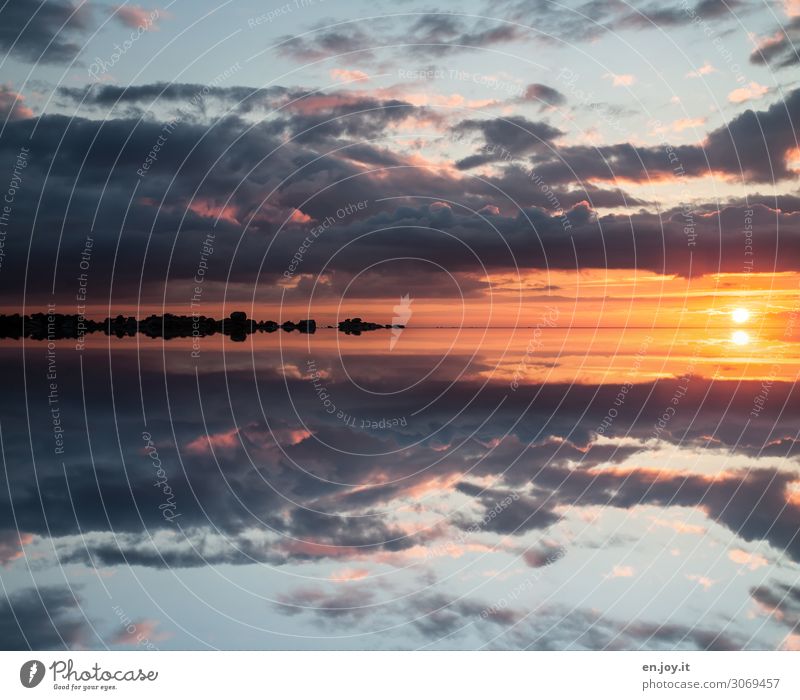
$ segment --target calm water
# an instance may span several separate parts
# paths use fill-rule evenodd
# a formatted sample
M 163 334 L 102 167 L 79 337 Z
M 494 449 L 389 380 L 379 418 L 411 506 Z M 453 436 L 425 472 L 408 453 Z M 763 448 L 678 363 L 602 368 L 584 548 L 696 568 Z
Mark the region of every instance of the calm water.
M 8 592 L 39 585 L 43 598 L 25 610 L 52 646 L 157 648 L 568 648 L 779 647 L 791 632 L 789 619 L 769 615 L 783 584 L 797 579 L 800 479 L 795 459 L 799 408 L 794 382 L 800 361 L 777 336 L 761 329 L 746 348 L 732 344 L 728 331 L 566 329 L 553 325 L 513 330 L 444 329 L 381 331 L 354 338 L 325 329 L 312 336 L 278 333 L 237 343 L 218 336 L 202 338 L 193 358 L 191 341 L 90 338 L 81 353 L 69 342 L 3 342 L 0 352 L 5 399 L 0 410 L 5 482 L 0 490 L 2 581 Z M 138 624 L 136 635 L 125 634 L 123 618 Z

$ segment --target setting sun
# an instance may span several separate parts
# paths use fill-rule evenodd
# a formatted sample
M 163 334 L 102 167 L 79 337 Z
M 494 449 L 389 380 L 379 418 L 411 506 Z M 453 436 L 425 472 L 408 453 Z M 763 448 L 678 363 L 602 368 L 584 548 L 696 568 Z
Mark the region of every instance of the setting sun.
M 750 319 L 750 312 L 745 308 L 740 308 L 735 309 L 732 313 L 732 317 L 734 322 L 739 323 L 743 323 Z

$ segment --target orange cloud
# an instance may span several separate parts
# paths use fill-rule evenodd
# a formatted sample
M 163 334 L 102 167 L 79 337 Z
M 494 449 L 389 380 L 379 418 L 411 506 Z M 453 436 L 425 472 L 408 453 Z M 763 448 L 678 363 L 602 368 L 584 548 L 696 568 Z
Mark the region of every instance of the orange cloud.
M 781 646 L 781 650 L 786 651 L 800 651 L 800 634 L 791 633 L 783 641 Z
M 231 207 L 221 207 L 216 205 L 209 200 L 205 199 L 195 199 L 188 206 L 189 210 L 200 216 L 208 218 L 217 218 L 238 225 L 239 222 L 233 212 Z
M 765 95 L 770 90 L 765 86 L 761 85 L 755 81 L 751 81 L 747 86 L 738 88 L 729 93 L 728 100 L 733 103 L 739 103 L 754 99 L 757 99 Z
M 717 72 L 717 69 L 707 61 L 701 67 L 693 71 L 688 72 L 685 77 L 690 78 L 698 78 L 712 73 Z
M 800 0 L 784 0 L 783 5 L 784 11 L 788 17 L 794 18 L 796 17 L 800 17 Z
M 330 72 L 331 79 L 338 80 L 345 82 L 362 81 L 369 80 L 369 76 L 365 73 L 359 70 L 333 69 Z
M 653 520 L 654 525 L 671 529 L 682 534 L 703 534 L 707 532 L 706 528 L 697 525 L 693 525 L 677 520 L 670 521 L 658 519 Z
M 342 569 L 331 574 L 330 580 L 338 582 L 360 580 L 366 578 L 370 573 L 368 569 L 358 568 L 353 569 Z
M 753 553 L 749 553 L 743 550 L 735 549 L 728 552 L 729 559 L 735 563 L 745 566 L 753 571 L 768 565 L 768 562 L 766 558 L 759 554 Z
M 217 450 L 233 450 L 238 446 L 239 442 L 238 436 L 239 432 L 237 428 L 226 432 L 210 435 L 204 435 L 200 436 L 186 445 L 187 451 L 199 454 L 211 453 L 212 449 Z
M 685 576 L 689 580 L 696 582 L 704 588 L 704 590 L 708 590 L 717 582 L 705 576 L 694 574 L 689 574 Z
M 313 220 L 312 217 L 304 213 L 298 209 L 294 209 L 292 213 L 289 217 L 289 221 L 293 223 L 304 224 L 311 222 Z
M 610 72 L 601 76 L 605 79 L 611 79 L 614 87 L 630 86 L 636 82 L 635 76 L 628 74 L 615 74 Z
M 697 117 L 699 118 L 686 118 L 673 121 L 671 124 L 658 127 L 654 130 L 654 133 L 665 133 L 667 132 L 680 133 L 685 130 L 703 126 L 706 122 L 705 118 Z
M 10 85 L 6 84 L 0 84 L 0 118 L 7 118 L 10 120 L 33 118 L 34 112 L 24 104 L 24 99 L 23 95 L 14 91 Z
M 116 6 L 116 10 L 115 17 L 125 26 L 135 29 L 142 27 L 157 31 L 156 20 L 164 15 L 162 10 L 147 10 L 139 6 L 126 4 Z

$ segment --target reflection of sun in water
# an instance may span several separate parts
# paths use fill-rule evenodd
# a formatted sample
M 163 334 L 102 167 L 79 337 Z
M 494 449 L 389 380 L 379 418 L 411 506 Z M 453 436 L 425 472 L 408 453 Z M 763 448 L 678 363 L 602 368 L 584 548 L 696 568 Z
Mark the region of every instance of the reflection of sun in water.
M 737 323 L 743 323 L 747 321 L 750 317 L 750 312 L 745 308 L 737 308 L 733 310 L 732 315 L 733 321 Z
M 731 338 L 732 342 L 737 345 L 742 346 L 747 344 L 751 340 L 747 332 L 740 330 L 734 332 Z

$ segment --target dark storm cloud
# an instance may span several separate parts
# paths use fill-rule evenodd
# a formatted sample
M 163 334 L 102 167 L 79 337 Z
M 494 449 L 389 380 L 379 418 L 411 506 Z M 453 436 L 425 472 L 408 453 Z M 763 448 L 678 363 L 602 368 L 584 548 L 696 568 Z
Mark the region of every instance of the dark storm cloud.
M 487 211 L 480 217 L 455 207 L 434 213 L 429 207 L 399 207 L 393 212 L 369 217 L 319 241 L 304 259 L 304 271 L 316 273 L 325 262 L 329 268 L 356 272 L 384 258 L 405 256 L 409 248 L 426 250 L 426 258 L 443 265 L 452 272 L 475 272 L 481 263 L 491 270 L 519 268 L 556 269 L 597 268 L 650 270 L 658 273 L 688 276 L 741 271 L 746 257 L 758 261 L 753 271 L 765 273 L 800 269 L 800 217 L 795 213 L 780 213 L 761 205 L 728 207 L 719 212 L 673 210 L 657 215 L 642 211 L 635 213 L 598 215 L 586 200 L 596 196 L 612 205 L 625 194 L 606 191 L 568 192 L 562 202 L 559 192 L 537 188 L 551 203 L 556 201 L 564 207 L 563 214 L 530 207 L 515 215 L 500 215 Z M 348 256 L 331 255 L 350 238 L 367 233 L 369 244 L 350 248 Z M 275 257 L 267 259 L 265 270 L 279 266 L 286 253 L 277 254 L 286 238 L 276 240 Z M 749 227 L 753 230 L 751 255 L 745 256 L 743 232 Z M 500 194 L 488 201 L 509 207 Z M 486 183 L 481 181 L 474 189 L 484 192 Z M 577 200 L 571 207 L 566 203 Z
M 476 521 L 472 521 L 464 516 L 459 516 L 454 520 L 458 526 L 466 530 L 472 529 L 484 530 L 502 534 L 523 534 L 528 531 L 545 529 L 559 521 L 561 517 L 550 509 L 542 499 L 532 498 L 518 493 L 494 489 L 485 489 L 463 481 L 455 486 L 457 490 L 474 498 L 484 509 L 483 519 Z
M 382 100 L 360 93 L 336 91 L 326 92 L 276 86 L 268 88 L 255 88 L 240 86 L 227 87 L 186 83 L 153 83 L 136 86 L 92 85 L 81 88 L 61 87 L 58 91 L 59 96 L 84 107 L 96 107 L 106 109 L 125 106 L 138 109 L 151 109 L 165 104 L 168 111 L 175 104 L 185 113 L 189 112 L 189 120 L 204 121 L 209 101 L 218 101 L 224 111 L 229 109 L 239 114 L 246 114 L 259 106 L 274 112 L 267 128 L 273 133 L 294 135 L 302 144 L 314 141 L 320 146 L 329 138 L 351 137 L 359 147 L 368 148 L 368 144 L 358 142 L 374 138 L 400 121 L 412 116 L 434 123 L 441 122 L 441 117 L 428 108 L 416 107 L 402 100 Z
M 313 538 L 315 542 L 334 547 L 385 549 L 389 551 L 398 551 L 413 546 L 414 541 L 398 528 L 392 528 L 378 518 L 346 518 L 332 513 L 321 513 L 307 509 L 296 509 L 291 515 L 291 529 L 292 535 L 301 539 Z
M 295 137 L 298 143 L 315 143 L 321 146 L 327 139 L 348 137 L 357 141 L 375 139 L 411 116 L 439 121 L 438 117 L 430 110 L 414 106 L 402 100 L 381 100 L 368 97 L 360 97 L 355 99 L 349 98 L 341 104 L 328 108 L 305 110 L 302 99 L 294 105 L 299 111 L 283 121 L 284 125 Z M 314 98 L 309 96 L 308 101 L 314 102 Z
M 487 146 L 479 153 L 457 162 L 456 167 L 466 170 L 483 164 L 517 158 L 543 149 L 552 151 L 551 141 L 565 133 L 544 122 L 533 122 L 521 116 L 512 116 L 507 118 L 499 118 L 487 120 L 463 120 L 454 127 L 455 134 L 481 133 Z
M 0 7 L 0 48 L 10 53 L 11 57 L 30 62 L 57 63 L 70 61 L 82 50 L 81 36 L 88 30 L 91 20 L 90 4 L 59 0 L 38 1 L 34 0 L 11 0 Z
M 237 105 L 241 111 L 248 111 L 257 106 L 275 107 L 287 101 L 301 96 L 305 93 L 278 86 L 267 88 L 256 88 L 241 86 L 221 86 L 186 83 L 172 83 L 159 82 L 139 85 L 121 86 L 106 84 L 92 84 L 82 88 L 68 87 L 58 87 L 58 95 L 74 103 L 80 103 L 84 106 L 108 108 L 118 105 L 134 105 L 151 108 L 163 102 L 190 105 L 194 99 L 200 103 L 213 99 L 232 105 Z
M 603 188 L 585 181 L 575 186 L 552 186 L 535 180 L 536 174 L 523 167 L 518 160 L 512 164 L 504 167 L 498 175 L 485 176 L 479 180 L 469 181 L 467 186 L 477 196 L 481 196 L 508 207 L 508 203 L 515 202 L 524 207 L 533 206 L 550 211 L 557 209 L 570 209 L 581 202 L 587 201 L 592 208 L 621 208 L 646 207 L 652 203 L 634 196 L 619 188 Z
M 796 193 L 766 195 L 767 194 L 756 193 L 748 195 L 746 201 L 742 198 L 734 198 L 725 203 L 729 206 L 741 207 L 745 205 L 759 204 L 774 210 L 779 210 L 784 213 L 795 213 L 800 212 L 800 195 Z M 719 208 L 708 205 L 704 209 L 706 212 L 711 211 L 715 211 Z
M 121 532 L 90 533 L 81 538 L 81 542 L 56 543 L 56 554 L 61 564 L 80 563 L 91 567 L 136 566 L 158 569 L 175 569 L 225 565 L 269 564 L 275 566 L 287 563 L 289 557 L 279 551 L 274 542 L 265 539 L 257 542 L 245 535 L 222 536 L 212 528 L 192 528 L 181 532 L 151 530 L 148 537 Z
M 79 648 L 87 644 L 92 634 L 90 624 L 78 607 L 79 602 L 72 591 L 66 587 L 46 586 L 26 589 L 0 599 L 0 649 L 9 651 L 14 650 L 62 650 Z

